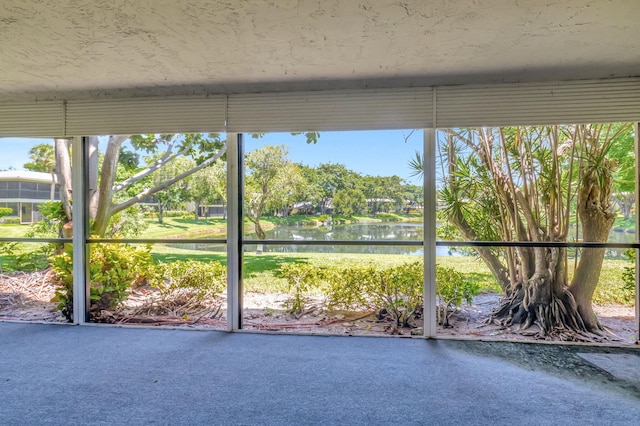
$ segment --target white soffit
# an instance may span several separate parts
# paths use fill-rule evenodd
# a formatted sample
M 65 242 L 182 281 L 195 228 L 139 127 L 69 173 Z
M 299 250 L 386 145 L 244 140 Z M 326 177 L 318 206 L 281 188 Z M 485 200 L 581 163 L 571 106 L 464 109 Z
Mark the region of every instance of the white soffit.
M 75 0 L 5 0 L 0 3 L 0 98 L 8 100 L 76 99 L 82 97 L 122 97 L 241 93 L 472 84 L 590 79 L 634 76 L 640 74 L 640 0 L 568 0 L 549 2 L 530 0 L 403 0 L 326 1 L 308 0 L 248 1 L 154 0 L 83 2 Z

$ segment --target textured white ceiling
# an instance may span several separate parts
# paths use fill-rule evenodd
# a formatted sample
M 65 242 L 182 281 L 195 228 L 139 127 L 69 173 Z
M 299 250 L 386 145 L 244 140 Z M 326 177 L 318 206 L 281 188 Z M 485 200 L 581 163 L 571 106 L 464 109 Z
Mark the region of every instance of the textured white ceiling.
M 640 0 L 309 0 L 234 1 L 162 0 L 5 0 L 0 2 L 0 99 L 207 93 L 315 89 L 346 87 L 375 87 L 515 81 L 540 81 L 640 75 Z

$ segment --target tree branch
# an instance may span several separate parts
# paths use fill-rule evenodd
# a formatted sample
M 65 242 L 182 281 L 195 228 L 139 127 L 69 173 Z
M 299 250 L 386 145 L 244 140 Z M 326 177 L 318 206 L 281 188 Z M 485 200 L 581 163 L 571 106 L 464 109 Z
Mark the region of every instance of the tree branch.
M 173 149 L 178 138 L 174 136 L 168 144 L 167 148 L 164 154 L 149 167 L 137 173 L 124 181 L 113 186 L 112 191 L 114 194 L 121 191 L 139 181 L 150 175 L 176 158 L 188 152 L 192 145 L 192 143 L 187 144 L 183 149 L 173 154 Z
M 180 174 L 152 188 L 147 189 L 126 201 L 122 203 L 115 205 L 113 209 L 113 214 L 123 210 L 160 191 L 168 187 L 174 183 L 191 175 L 199 171 L 208 166 L 221 157 L 226 151 L 226 143 L 216 155 L 208 159 L 196 167 Z

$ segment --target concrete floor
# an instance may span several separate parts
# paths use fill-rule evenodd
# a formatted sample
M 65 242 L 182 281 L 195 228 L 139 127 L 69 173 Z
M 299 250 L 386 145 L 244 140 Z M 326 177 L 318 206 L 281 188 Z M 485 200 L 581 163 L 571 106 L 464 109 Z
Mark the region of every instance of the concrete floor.
M 95 326 L 70 326 L 17 323 L 0 323 L 0 425 L 50 424 L 128 424 L 231 424 L 306 424 L 339 425 L 380 424 L 515 424 L 638 425 L 640 417 L 640 386 L 632 376 L 619 378 L 588 361 L 581 354 L 622 355 L 632 368 L 640 367 L 638 349 L 616 350 L 586 347 L 389 338 L 295 336 Z

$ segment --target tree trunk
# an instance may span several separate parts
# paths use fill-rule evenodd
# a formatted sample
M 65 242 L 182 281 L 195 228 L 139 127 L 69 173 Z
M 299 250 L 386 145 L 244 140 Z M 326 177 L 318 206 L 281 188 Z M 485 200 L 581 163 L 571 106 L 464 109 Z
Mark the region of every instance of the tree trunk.
M 259 240 L 263 240 L 266 239 L 266 234 L 261 225 L 259 220 L 256 220 L 254 223 L 254 227 L 256 234 L 256 235 Z
M 56 164 L 56 170 L 60 193 L 61 201 L 68 221 L 72 221 L 72 206 L 71 208 L 72 188 L 71 161 L 69 153 L 69 148 L 70 140 L 66 139 L 55 139 L 54 141 Z
M 612 183 L 603 177 L 600 183 L 594 173 L 589 173 L 584 178 L 578 194 L 578 203 L 577 208 L 583 230 L 583 241 L 588 242 L 606 242 L 616 216 L 609 211 L 609 191 Z M 596 331 L 602 329 L 593 310 L 591 301 L 596 287 L 598 283 L 605 252 L 605 248 L 587 248 L 583 251 L 571 284 L 569 289 L 576 301 L 579 312 L 587 328 L 591 331 Z
M 159 224 L 163 224 L 163 213 L 164 209 L 162 204 L 160 202 L 158 205 L 158 222 Z

